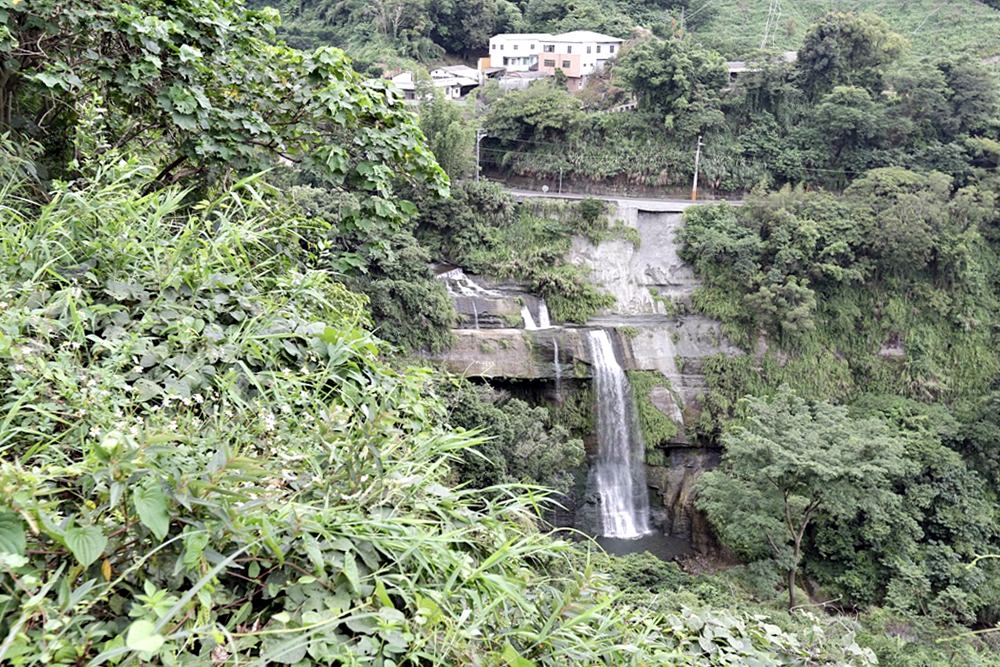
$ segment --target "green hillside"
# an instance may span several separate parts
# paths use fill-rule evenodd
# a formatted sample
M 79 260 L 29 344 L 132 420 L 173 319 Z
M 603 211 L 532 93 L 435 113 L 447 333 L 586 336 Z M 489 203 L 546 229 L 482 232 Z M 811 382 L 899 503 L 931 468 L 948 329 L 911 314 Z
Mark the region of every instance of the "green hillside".
M 983 59 L 1000 55 L 1000 11 L 975 0 L 785 0 L 775 3 L 778 7 L 776 25 L 770 32 L 768 46 L 783 50 L 798 49 L 809 25 L 828 11 L 870 11 L 887 21 L 891 27 L 909 40 L 912 54 L 923 55 L 973 54 Z M 711 13 L 712 18 L 697 28 L 697 33 L 705 43 L 730 57 L 744 55 L 760 47 L 767 23 L 771 0 L 693 0 L 689 14 L 697 21 L 699 11 Z

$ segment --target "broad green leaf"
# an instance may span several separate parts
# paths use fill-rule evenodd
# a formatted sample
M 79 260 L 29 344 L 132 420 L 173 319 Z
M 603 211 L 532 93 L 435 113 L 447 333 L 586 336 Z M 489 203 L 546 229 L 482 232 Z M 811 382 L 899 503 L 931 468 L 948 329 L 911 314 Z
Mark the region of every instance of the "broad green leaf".
M 511 667 L 536 667 L 536 663 L 533 661 L 525 658 L 508 642 L 505 646 L 502 656 L 506 663 Z
M 133 651 L 148 653 L 154 653 L 161 648 L 165 640 L 163 636 L 156 632 L 155 628 L 153 623 L 147 620 L 137 620 L 130 625 L 126 639 L 126 646 Z
M 68 89 L 68 85 L 65 79 L 59 75 L 47 72 L 39 72 L 32 77 L 49 88 L 58 88 Z
M 188 62 L 196 60 L 202 57 L 202 52 L 196 47 L 185 44 L 180 47 L 179 52 L 180 58 L 182 62 Z
M 0 553 L 7 553 L 20 555 L 24 554 L 26 547 L 26 541 L 23 522 L 19 516 L 12 512 L 0 512 Z
M 343 572 L 348 581 L 353 593 L 359 593 L 360 587 L 360 578 L 353 552 L 348 552 L 345 554 L 344 561 Z
M 93 526 L 82 527 L 78 526 L 72 526 L 65 531 L 64 538 L 67 546 L 82 566 L 86 567 L 93 563 L 103 552 L 107 544 L 107 540 L 100 528 Z
M 133 494 L 133 503 L 140 520 L 157 538 L 162 540 L 168 534 L 170 519 L 168 508 L 168 499 L 158 484 L 154 483 L 138 487 Z

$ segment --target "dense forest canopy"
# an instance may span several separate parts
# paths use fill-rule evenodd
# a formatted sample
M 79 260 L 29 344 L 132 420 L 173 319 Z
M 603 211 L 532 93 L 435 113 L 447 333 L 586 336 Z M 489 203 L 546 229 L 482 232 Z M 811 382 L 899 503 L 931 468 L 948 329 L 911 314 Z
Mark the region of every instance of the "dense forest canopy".
M 293 0 L 244 4 L 238 0 L 0 0 L 0 665 L 332 665 L 1000 665 L 1000 485 L 1000 98 L 989 62 L 1000 10 L 976 3 L 857 3 L 862 12 L 826 11 L 828 4 L 627 0 Z M 553 404 L 514 381 L 498 387 L 453 376 L 418 357 L 448 349 L 458 314 L 432 263 L 462 268 L 544 298 L 558 323 L 585 325 L 616 302 L 569 253 L 578 244 L 638 247 L 642 240 L 604 201 L 516 201 L 501 181 L 512 177 L 589 186 L 641 186 L 663 196 L 692 177 L 691 150 L 701 140 L 705 189 L 742 201 L 689 208 L 676 242 L 701 285 L 665 317 L 708 316 L 741 353 L 706 358 L 699 414 L 683 434 L 648 398 L 670 382 L 650 371 L 630 374 L 650 466 L 677 435 L 690 447 L 717 451 L 720 465 L 697 480 L 695 501 L 719 542 L 717 559 L 678 566 L 647 555 L 610 557 L 590 541 L 546 523 L 573 492 L 592 452 L 596 393 L 584 369 L 567 368 L 567 392 Z M 495 32 L 597 30 L 627 40 L 611 66 L 571 93 L 559 75 L 511 92 L 487 84 L 467 102 L 450 101 L 423 83 L 417 106 L 381 77 L 389 68 L 476 58 Z M 748 44 L 747 29 L 769 4 L 764 50 Z M 725 61 L 744 54 L 751 66 L 733 80 Z M 946 53 L 928 43 L 946 32 L 957 46 Z

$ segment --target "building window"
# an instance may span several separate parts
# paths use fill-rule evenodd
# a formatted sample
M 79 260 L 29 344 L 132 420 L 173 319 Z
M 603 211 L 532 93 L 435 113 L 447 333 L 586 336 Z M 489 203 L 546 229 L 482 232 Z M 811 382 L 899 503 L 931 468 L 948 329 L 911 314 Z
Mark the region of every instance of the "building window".
M 492 44 L 491 46 L 491 50 L 496 50 L 497 46 L 496 44 Z
M 543 46 L 543 52 L 548 53 L 554 53 L 554 45 L 550 44 L 547 44 Z
M 567 47 L 567 54 L 572 54 L 572 47 L 573 46 L 569 45 Z
M 518 50 L 518 45 L 516 44 L 514 44 L 512 48 L 513 48 L 514 51 Z
M 586 53 L 589 54 L 590 54 L 592 49 L 591 46 L 587 46 L 586 49 Z M 598 52 L 599 50 L 600 46 L 599 48 L 598 46 Z
M 615 49 L 615 45 L 610 45 L 609 47 L 609 51 L 610 53 L 614 53 Z
M 596 51 L 597 53 L 601 53 L 601 46 L 599 45 L 596 46 Z
M 562 63 L 562 68 L 567 69 L 571 68 L 571 61 L 567 60 L 563 60 Z
M 530 50 L 533 51 L 535 51 L 536 47 L 534 44 L 531 44 L 530 46 Z
M 555 66 L 555 60 L 551 59 L 545 59 L 543 63 L 545 67 L 550 67 L 554 68 Z

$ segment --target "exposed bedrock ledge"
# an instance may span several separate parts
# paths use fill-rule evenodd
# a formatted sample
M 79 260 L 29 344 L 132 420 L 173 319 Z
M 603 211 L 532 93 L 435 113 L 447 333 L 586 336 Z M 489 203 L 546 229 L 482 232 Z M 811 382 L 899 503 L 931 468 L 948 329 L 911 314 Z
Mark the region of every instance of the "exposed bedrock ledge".
M 468 377 L 491 379 L 498 378 L 543 380 L 561 378 L 590 378 L 590 352 L 582 329 L 555 327 L 541 330 L 509 329 L 453 329 L 454 342 L 450 349 L 431 358 L 444 364 L 449 371 Z
M 740 354 L 739 350 L 725 342 L 716 323 L 698 316 L 675 317 L 657 316 L 621 317 L 610 316 L 595 320 L 588 327 L 555 327 L 533 330 L 506 328 L 453 330 L 454 342 L 450 349 L 432 358 L 445 364 L 450 371 L 469 377 L 531 379 L 590 377 L 591 356 L 587 333 L 592 329 L 605 328 L 614 332 L 614 341 L 626 370 L 645 370 L 658 371 L 670 380 L 675 390 L 683 394 L 700 391 L 704 386 L 701 370 L 704 358 L 718 354 Z

